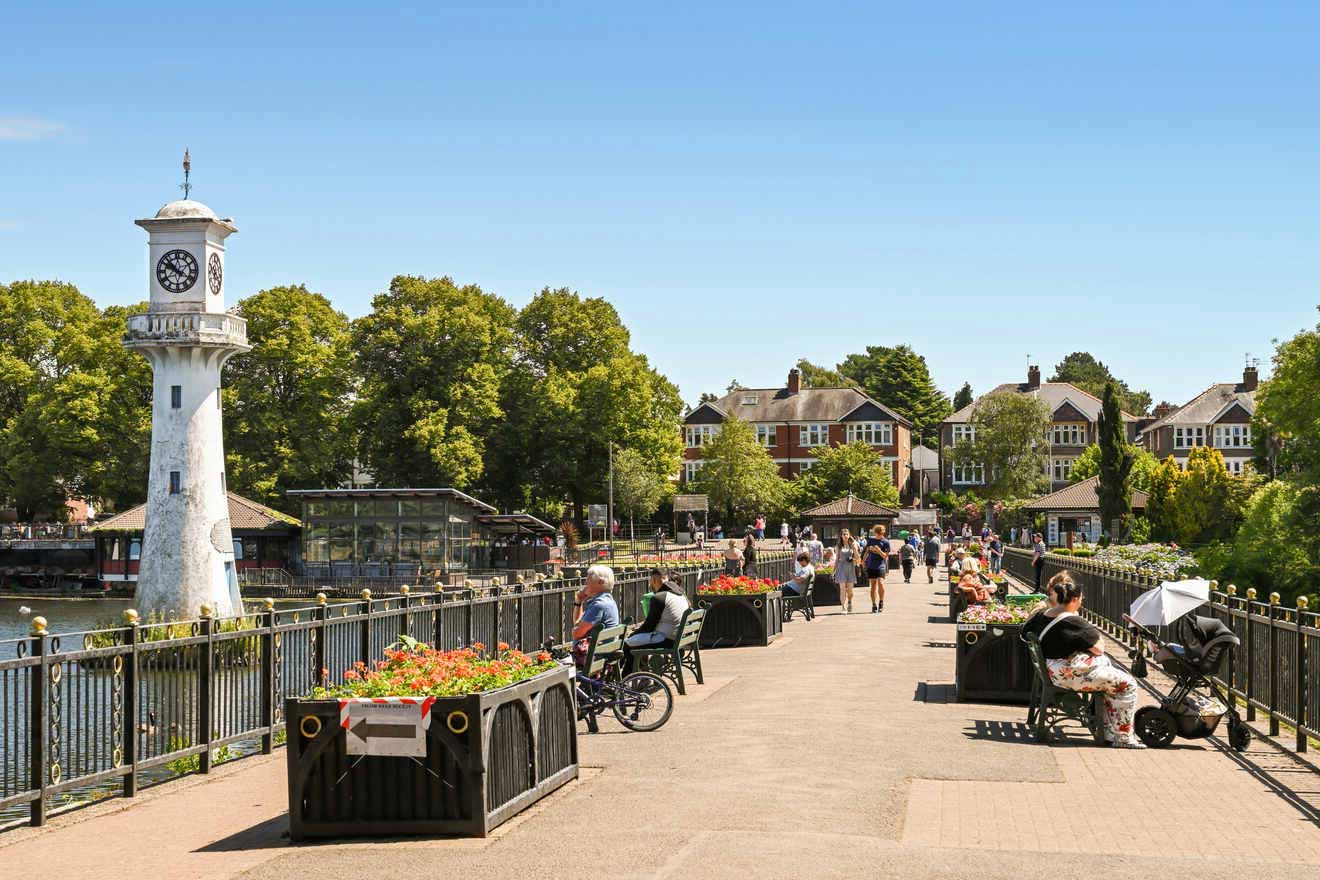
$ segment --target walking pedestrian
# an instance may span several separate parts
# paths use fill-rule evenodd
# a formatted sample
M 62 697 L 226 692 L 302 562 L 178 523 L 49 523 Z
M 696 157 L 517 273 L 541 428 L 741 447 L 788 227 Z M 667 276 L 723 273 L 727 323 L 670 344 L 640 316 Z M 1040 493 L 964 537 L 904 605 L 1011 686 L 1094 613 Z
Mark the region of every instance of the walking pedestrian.
M 746 537 L 743 552 L 743 567 L 742 572 L 745 576 L 752 577 L 756 577 L 756 562 L 758 550 L 757 543 L 750 534 Z
M 988 546 L 989 569 L 992 574 L 998 574 L 1002 569 L 1003 558 L 1004 552 L 1004 546 L 1002 541 L 997 533 L 991 533 Z
M 790 527 L 787 521 L 781 521 L 780 534 L 781 542 L 786 546 L 790 545 L 789 537 L 790 531 Z
M 725 560 L 725 573 L 735 577 L 739 576 L 742 572 L 743 554 L 737 545 L 736 539 L 730 538 L 728 542 L 727 548 L 722 552 Z
M 924 546 L 924 559 L 929 583 L 934 583 L 934 575 L 939 559 L 941 547 L 939 537 L 936 531 L 928 528 Z
M 764 535 L 766 523 L 766 517 L 762 514 L 757 517 L 755 521 L 755 536 L 757 541 L 764 540 Z
M 872 535 L 867 538 L 865 550 L 865 566 L 872 604 L 872 613 L 879 613 L 883 611 L 885 594 L 884 579 L 887 573 L 890 553 L 890 544 L 886 537 L 886 528 L 882 525 L 875 525 L 872 529 Z
M 836 554 L 834 577 L 839 589 L 840 603 L 843 614 L 851 614 L 857 575 L 857 564 L 861 556 L 860 548 L 847 529 L 842 529 Z
M 1033 551 L 1032 564 L 1034 573 L 1035 589 L 1037 593 L 1041 593 L 1041 588 L 1046 547 L 1042 535 L 1038 532 L 1033 535 L 1034 544 Z
M 899 555 L 904 578 L 904 583 L 910 583 L 915 564 L 916 552 L 912 545 L 909 541 L 904 540 L 900 548 Z

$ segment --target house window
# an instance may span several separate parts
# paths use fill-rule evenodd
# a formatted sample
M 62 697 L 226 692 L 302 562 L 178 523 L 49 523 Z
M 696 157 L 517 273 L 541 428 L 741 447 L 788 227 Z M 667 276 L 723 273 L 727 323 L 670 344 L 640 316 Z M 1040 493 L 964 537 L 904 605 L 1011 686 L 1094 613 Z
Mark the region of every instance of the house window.
M 823 446 L 828 444 L 828 423 L 813 423 L 800 426 L 800 446 L 807 447 Z
M 776 424 L 756 424 L 756 437 L 759 444 L 765 447 L 772 447 L 776 445 Z
M 719 425 L 690 425 L 685 428 L 687 448 L 698 448 L 709 444 L 719 431 Z
M 1228 472 L 1236 476 L 1241 476 L 1244 472 L 1251 470 L 1250 461 L 1243 459 L 1225 459 L 1225 466 Z
M 181 473 L 178 471 L 171 471 L 169 474 L 169 495 L 178 495 L 181 490 Z
M 1173 447 L 1183 449 L 1197 447 L 1204 445 L 1205 435 L 1203 426 L 1175 426 Z
M 952 426 L 953 443 L 956 445 L 962 442 L 971 443 L 975 442 L 975 426 L 968 424 L 956 424 Z
M 743 395 L 740 400 L 741 405 L 757 405 L 759 402 L 759 396 L 753 394 L 751 395 Z
M 1078 423 L 1060 423 L 1052 425 L 1051 436 L 1051 442 L 1055 445 L 1080 446 L 1086 445 L 1086 425 Z
M 812 459 L 808 459 L 801 462 L 799 466 L 799 472 L 804 473 L 814 467 L 816 460 Z
M 954 465 L 953 470 L 953 481 L 956 484 L 967 485 L 978 485 L 984 483 L 984 465 Z
M 848 423 L 846 431 L 846 443 L 861 442 L 870 445 L 892 445 L 892 422 L 860 422 L 858 423 Z
M 182 404 L 182 388 L 178 385 L 173 385 L 170 389 L 171 409 L 180 409 Z
M 1065 482 L 1069 480 L 1072 468 L 1076 460 L 1075 458 L 1054 458 L 1052 461 L 1052 478 L 1054 482 Z
M 685 482 L 690 482 L 696 479 L 699 470 L 704 463 L 700 461 L 687 461 L 684 466 L 684 478 Z
M 1241 424 L 1231 424 L 1229 425 L 1216 425 L 1214 429 L 1214 438 L 1215 446 L 1219 448 L 1250 448 L 1252 441 L 1251 429 L 1249 425 Z

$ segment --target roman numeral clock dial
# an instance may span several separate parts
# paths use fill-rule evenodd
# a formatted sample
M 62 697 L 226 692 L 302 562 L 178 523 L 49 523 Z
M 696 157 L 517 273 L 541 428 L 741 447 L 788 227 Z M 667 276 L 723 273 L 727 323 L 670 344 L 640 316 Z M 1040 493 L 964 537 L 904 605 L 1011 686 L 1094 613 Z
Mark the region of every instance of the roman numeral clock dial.
M 167 252 L 161 257 L 156 266 L 156 278 L 161 287 L 173 293 L 182 293 L 192 288 L 198 277 L 198 262 L 188 251 L 176 249 Z

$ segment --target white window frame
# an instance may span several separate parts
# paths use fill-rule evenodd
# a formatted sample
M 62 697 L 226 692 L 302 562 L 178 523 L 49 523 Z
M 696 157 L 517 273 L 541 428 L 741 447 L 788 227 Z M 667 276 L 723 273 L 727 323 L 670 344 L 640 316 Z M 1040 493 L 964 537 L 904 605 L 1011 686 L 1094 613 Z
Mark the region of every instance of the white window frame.
M 1241 449 L 1250 448 L 1252 444 L 1251 426 L 1247 424 L 1220 424 L 1214 426 L 1214 444 L 1216 448 L 1225 449 Z
M 701 460 L 690 460 L 684 462 L 684 482 L 692 482 L 696 477 L 697 473 L 705 463 Z
M 755 425 L 756 433 L 757 443 L 763 447 L 770 448 L 777 445 L 776 436 L 777 423 L 759 423 Z
M 892 422 L 882 421 L 884 422 L 856 422 L 846 423 L 846 443 L 862 442 L 873 446 L 885 446 L 892 445 L 893 439 Z
M 971 424 L 956 424 L 952 426 L 952 439 L 955 446 L 960 442 L 975 443 L 975 426 Z
M 1070 478 L 1071 471 L 1077 460 L 1077 457 L 1066 457 L 1062 458 L 1052 458 L 1051 463 L 1051 477 L 1054 482 L 1067 482 Z
M 1052 424 L 1050 436 L 1052 445 L 1067 446 L 1086 446 L 1087 428 L 1085 423 L 1068 422 Z
M 1200 425 L 1181 426 L 1174 426 L 1173 435 L 1173 449 L 1190 449 L 1205 445 L 1205 427 Z
M 984 466 L 980 464 L 954 464 L 952 472 L 954 485 L 984 485 Z
M 808 423 L 800 425 L 799 446 L 803 448 L 820 447 L 829 445 L 829 423 Z
M 1252 470 L 1251 462 L 1249 459 L 1235 458 L 1225 459 L 1225 465 L 1227 472 L 1235 476 L 1240 476 Z
M 685 426 L 685 440 L 687 448 L 699 448 L 709 444 L 719 432 L 721 426 L 717 424 L 702 424 Z
M 804 473 L 810 470 L 817 463 L 815 459 L 806 459 L 799 462 L 799 473 Z
M 759 404 L 759 395 L 755 394 L 743 394 L 740 398 L 740 405 L 755 405 Z

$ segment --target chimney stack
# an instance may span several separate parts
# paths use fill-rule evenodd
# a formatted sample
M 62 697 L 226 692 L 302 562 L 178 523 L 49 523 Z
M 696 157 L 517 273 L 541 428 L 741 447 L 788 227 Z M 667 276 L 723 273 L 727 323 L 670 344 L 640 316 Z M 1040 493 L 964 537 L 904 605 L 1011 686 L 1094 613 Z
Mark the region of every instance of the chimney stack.
M 1243 377 L 1239 390 L 1245 392 L 1249 392 L 1257 390 L 1258 384 L 1258 368 L 1252 364 L 1244 368 Z
M 801 388 L 801 372 L 796 367 L 789 371 L 787 383 L 787 390 L 789 394 L 796 394 L 800 392 Z
M 1041 376 L 1039 366 L 1033 365 L 1028 367 L 1027 384 L 1027 390 L 1038 390 L 1041 384 Z
M 1151 418 L 1154 420 L 1160 420 L 1175 411 L 1176 407 L 1167 401 L 1162 401 L 1151 411 Z

